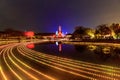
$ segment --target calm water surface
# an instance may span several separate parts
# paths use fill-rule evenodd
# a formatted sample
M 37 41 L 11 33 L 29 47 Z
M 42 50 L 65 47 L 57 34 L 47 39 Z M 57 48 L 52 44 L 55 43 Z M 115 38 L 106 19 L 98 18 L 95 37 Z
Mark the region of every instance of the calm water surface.
M 74 45 L 64 44 L 57 42 L 48 42 L 50 43 L 45 43 L 35 44 L 35 47 L 32 49 L 34 50 L 45 53 L 45 54 L 49 54 L 63 57 L 77 60 L 89 62 L 99 64 L 101 64 L 113 66 L 120 67 L 120 47 L 116 47 L 112 46 L 114 47 L 106 46 L 102 46 L 86 45 Z

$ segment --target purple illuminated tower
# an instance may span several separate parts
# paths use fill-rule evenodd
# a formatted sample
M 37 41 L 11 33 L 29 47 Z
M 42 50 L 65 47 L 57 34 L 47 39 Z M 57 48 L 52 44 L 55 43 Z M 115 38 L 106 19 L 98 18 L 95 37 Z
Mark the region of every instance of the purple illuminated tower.
M 60 38 L 64 37 L 62 35 L 62 31 L 61 26 L 59 26 L 58 31 L 58 37 Z
M 59 26 L 58 29 L 58 31 L 56 31 L 56 37 L 61 38 L 63 37 L 61 26 Z

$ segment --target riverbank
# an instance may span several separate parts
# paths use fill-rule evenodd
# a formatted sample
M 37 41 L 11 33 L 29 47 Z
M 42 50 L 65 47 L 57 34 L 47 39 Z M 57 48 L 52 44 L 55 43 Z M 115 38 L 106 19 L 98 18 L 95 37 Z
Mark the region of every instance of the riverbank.
M 100 45 L 113 46 L 119 47 L 120 45 L 120 40 L 84 40 L 80 41 L 76 40 L 78 41 L 72 40 L 68 40 L 70 41 L 59 41 L 62 42 L 64 44 L 68 44 L 81 45 Z M 14 43 L 28 42 L 38 43 L 42 41 L 42 42 L 46 41 L 44 42 L 49 42 L 50 41 L 51 42 L 50 40 L 46 40 L 40 39 L 42 40 L 36 39 L 32 40 L 20 40 L 22 41 L 16 40 L 12 40 L 0 41 L 0 46 L 3 45 Z M 52 41 L 52 42 L 56 42 L 57 41 Z
M 105 42 L 95 41 L 96 42 L 88 41 L 65 41 L 61 43 L 68 44 L 81 45 L 97 45 L 110 46 L 120 47 L 120 43 L 118 42 L 111 42 L 113 41 L 109 42 L 107 42 L 103 41 Z

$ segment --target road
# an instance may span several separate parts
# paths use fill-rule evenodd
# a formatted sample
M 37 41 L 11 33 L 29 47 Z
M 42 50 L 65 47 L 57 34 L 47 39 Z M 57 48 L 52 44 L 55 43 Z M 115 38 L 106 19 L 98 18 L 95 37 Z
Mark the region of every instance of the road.
M 46 54 L 29 49 L 26 47 L 26 43 L 13 43 L 15 44 L 10 44 L 6 46 L 0 47 L 0 80 L 119 80 L 120 78 L 120 68 L 118 67 L 109 66 L 96 64 L 82 61 L 79 61 L 71 59 L 55 56 Z

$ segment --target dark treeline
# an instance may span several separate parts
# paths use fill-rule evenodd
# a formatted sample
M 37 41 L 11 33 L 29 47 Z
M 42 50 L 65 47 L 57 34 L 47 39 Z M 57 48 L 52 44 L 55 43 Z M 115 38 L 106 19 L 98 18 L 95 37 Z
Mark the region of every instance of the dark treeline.
M 24 32 L 23 31 L 15 30 L 11 28 L 8 28 L 3 31 L 0 31 L 0 39 L 14 39 L 12 38 L 16 39 L 17 37 L 17 39 L 24 35 Z
M 80 40 L 78 39 L 120 39 L 120 25 L 118 23 L 114 23 L 110 25 L 104 24 L 98 25 L 95 29 L 89 28 L 87 28 L 83 26 L 77 26 L 75 27 L 75 31 L 73 33 L 72 38 Z

